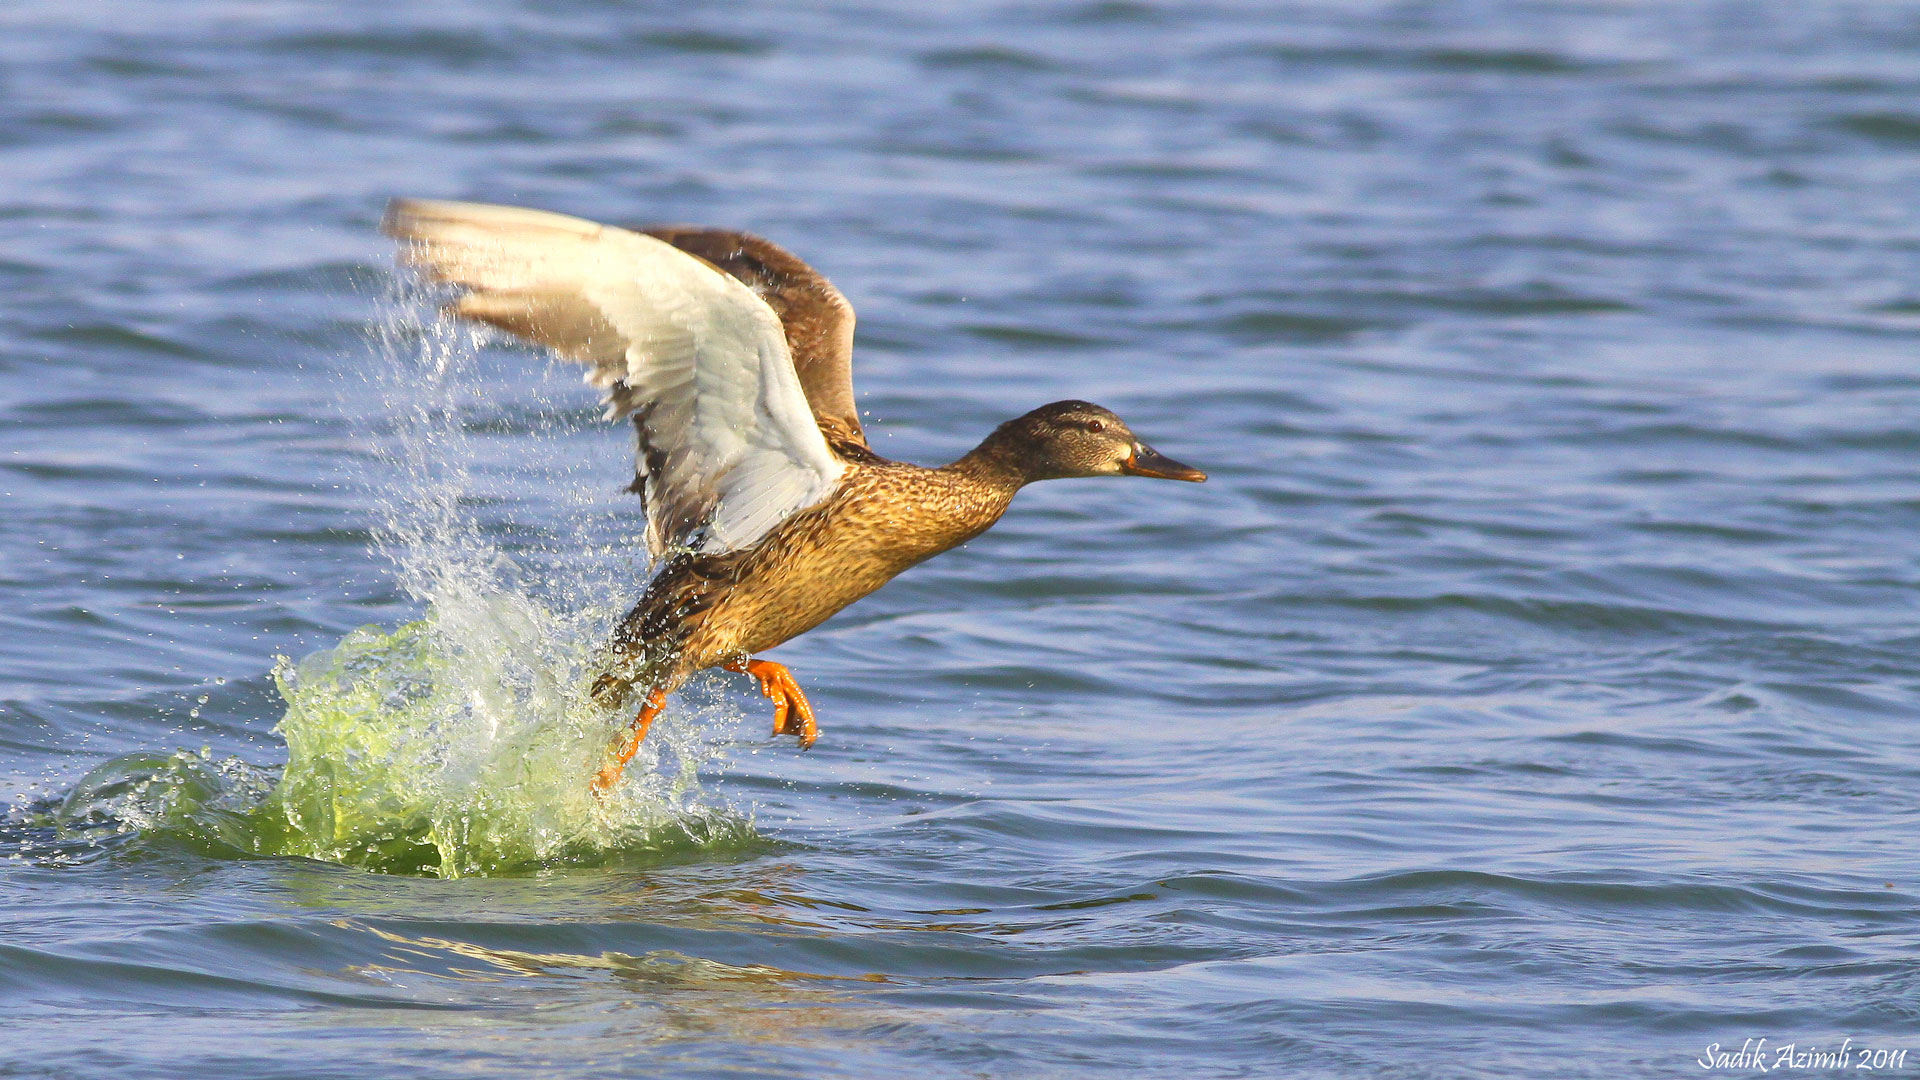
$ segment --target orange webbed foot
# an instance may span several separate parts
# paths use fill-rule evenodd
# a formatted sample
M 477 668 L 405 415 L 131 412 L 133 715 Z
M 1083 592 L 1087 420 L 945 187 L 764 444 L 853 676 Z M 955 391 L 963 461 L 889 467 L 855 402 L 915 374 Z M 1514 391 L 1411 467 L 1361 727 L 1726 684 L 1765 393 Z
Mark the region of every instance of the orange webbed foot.
M 627 765 L 635 755 L 653 721 L 664 707 L 665 693 L 661 690 L 655 690 L 648 695 L 644 705 L 632 723 L 626 740 L 614 755 L 614 759 L 595 775 L 590 786 L 596 796 L 604 796 L 621 778 Z
M 813 710 L 796 680 L 785 666 L 771 661 L 749 659 L 726 664 L 726 670 L 750 674 L 758 680 L 763 694 L 775 703 L 773 735 L 792 734 L 797 736 L 800 749 L 809 749 L 817 739 L 818 731 Z

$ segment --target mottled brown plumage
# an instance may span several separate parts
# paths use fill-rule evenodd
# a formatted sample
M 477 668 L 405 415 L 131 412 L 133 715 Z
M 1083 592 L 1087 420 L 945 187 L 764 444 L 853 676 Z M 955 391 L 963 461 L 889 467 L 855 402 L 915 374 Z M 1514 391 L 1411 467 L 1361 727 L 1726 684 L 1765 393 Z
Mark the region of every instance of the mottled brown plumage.
M 795 515 L 749 549 L 717 555 L 687 555 L 670 560 L 620 627 L 613 640 L 617 674 L 599 687 L 603 697 L 625 682 L 674 689 L 692 672 L 764 651 L 813 628 L 911 566 L 979 535 L 997 521 L 1026 477 L 973 456 L 939 470 L 890 461 L 868 453 L 850 467 L 839 488 L 826 502 Z
M 696 671 L 717 666 L 753 673 L 776 704 L 776 728 L 811 744 L 815 729 L 810 707 L 784 667 L 750 658 L 814 627 L 907 569 L 990 529 L 1025 484 L 1053 478 L 1129 475 L 1200 481 L 1205 475 L 1158 455 L 1107 409 L 1082 401 L 1059 401 L 1002 424 L 968 455 L 939 469 L 886 460 L 867 447 L 850 385 L 853 309 L 827 279 L 775 244 L 743 233 L 685 226 L 619 230 L 576 219 L 513 208 L 401 200 L 389 210 L 386 231 L 413 243 L 408 260 L 430 276 L 468 289 L 448 310 L 496 326 L 595 367 L 589 378 L 606 388 L 612 409 L 633 416 L 640 450 L 635 488 L 650 504 L 650 540 L 667 560 L 609 643 L 606 673 L 594 684 L 595 697 L 611 706 L 637 697 L 645 703 L 624 746 L 594 783 L 601 790 L 615 782 L 668 695 Z M 798 433 L 779 382 L 796 376 L 814 425 Z M 748 288 L 757 299 L 734 297 L 655 239 Z M 824 483 L 825 495 L 768 519 L 765 498 L 797 498 Z M 750 539 L 721 537 L 718 522 L 736 503 L 749 509 L 735 530 Z M 784 350 L 792 375 L 769 365 L 769 347 Z M 738 416 L 736 428 L 715 427 L 711 416 Z M 779 330 L 751 331 L 771 311 Z M 728 375 L 753 383 L 729 396 Z

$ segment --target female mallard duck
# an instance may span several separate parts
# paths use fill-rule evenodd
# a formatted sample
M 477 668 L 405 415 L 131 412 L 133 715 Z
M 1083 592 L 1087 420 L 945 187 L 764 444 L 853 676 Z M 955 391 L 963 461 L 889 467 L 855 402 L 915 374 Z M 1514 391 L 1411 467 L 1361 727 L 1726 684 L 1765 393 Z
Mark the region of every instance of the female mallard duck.
M 747 233 L 701 228 L 624 229 L 528 208 L 396 199 L 382 222 L 384 232 L 407 243 L 402 258 L 430 278 L 463 288 L 450 313 L 493 325 L 589 366 L 587 381 L 605 390 L 609 418 L 632 416 L 638 442 L 635 490 L 644 497 L 650 554 L 667 562 L 613 636 L 609 668 L 593 691 L 611 706 L 637 689 L 644 705 L 593 785 L 600 792 L 615 784 L 669 695 L 697 670 L 716 666 L 752 674 L 775 705 L 774 734 L 795 734 L 805 749 L 818 735 L 811 707 L 786 667 L 754 655 L 809 630 L 913 565 L 977 536 L 997 522 L 1020 487 L 1039 479 L 1123 475 L 1202 482 L 1205 474 L 1156 453 L 1110 411 L 1083 401 L 1057 401 L 1001 425 L 975 449 L 951 465 L 931 469 L 884 459 L 867 447 L 850 386 L 854 311 L 829 281 L 783 249 Z

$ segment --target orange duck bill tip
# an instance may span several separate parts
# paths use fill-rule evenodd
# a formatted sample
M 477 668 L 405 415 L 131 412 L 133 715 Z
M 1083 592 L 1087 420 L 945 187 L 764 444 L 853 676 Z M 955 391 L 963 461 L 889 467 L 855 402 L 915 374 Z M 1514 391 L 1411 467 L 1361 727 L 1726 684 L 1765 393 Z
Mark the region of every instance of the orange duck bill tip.
M 1168 479 L 1197 483 L 1206 481 L 1207 477 L 1204 472 L 1168 458 L 1144 443 L 1135 443 L 1133 451 L 1121 466 L 1123 473 L 1137 476 Z

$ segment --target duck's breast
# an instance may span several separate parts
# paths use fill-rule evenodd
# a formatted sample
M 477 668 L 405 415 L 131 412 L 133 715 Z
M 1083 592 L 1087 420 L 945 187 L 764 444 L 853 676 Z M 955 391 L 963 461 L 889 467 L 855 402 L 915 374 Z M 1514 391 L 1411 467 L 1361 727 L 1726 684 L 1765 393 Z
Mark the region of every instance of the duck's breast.
M 750 653 L 768 649 L 821 623 L 845 607 L 875 591 L 905 569 L 976 536 L 998 519 L 1007 502 L 973 490 L 939 471 L 890 463 L 856 469 L 841 490 L 824 504 L 796 516 L 769 536 L 765 547 L 752 559 L 712 620 L 737 628 L 734 649 Z

